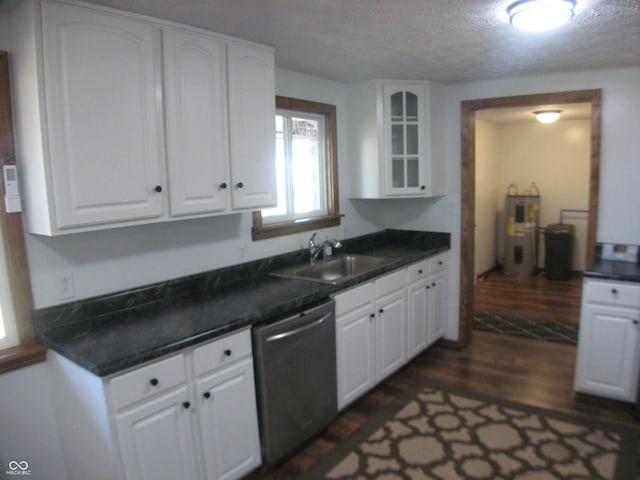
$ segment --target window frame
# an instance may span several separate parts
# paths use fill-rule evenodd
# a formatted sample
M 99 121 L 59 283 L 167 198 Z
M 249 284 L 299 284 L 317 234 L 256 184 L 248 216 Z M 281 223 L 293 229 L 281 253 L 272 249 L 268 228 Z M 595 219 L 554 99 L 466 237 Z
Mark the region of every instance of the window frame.
M 31 320 L 33 304 L 24 233 L 21 213 L 6 213 L 4 208 L 0 205 L 0 248 L 3 248 L 6 262 L 6 270 L 13 309 L 12 327 L 18 344 L 7 348 L 0 349 L 0 374 L 46 360 L 46 348 L 36 342 Z M 9 54 L 5 51 L 0 51 L 0 165 L 10 165 L 15 164 L 9 72 Z M 5 190 L 4 182 L 0 180 L 0 198 L 4 198 Z
M 327 213 L 325 215 L 294 219 L 281 222 L 264 222 L 261 210 L 253 211 L 252 239 L 255 241 L 340 225 L 341 217 L 339 210 L 338 168 L 337 159 L 337 135 L 336 106 L 317 102 L 280 96 L 276 96 L 276 110 L 283 110 L 324 116 L 324 124 L 325 136 L 324 141 L 326 198 Z

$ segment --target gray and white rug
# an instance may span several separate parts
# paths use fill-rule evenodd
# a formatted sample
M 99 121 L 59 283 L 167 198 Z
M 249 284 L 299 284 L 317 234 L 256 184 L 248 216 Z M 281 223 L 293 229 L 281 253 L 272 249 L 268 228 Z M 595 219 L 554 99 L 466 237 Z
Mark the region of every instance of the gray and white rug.
M 566 321 L 552 320 L 540 320 L 530 319 L 519 316 L 509 315 L 480 311 L 475 311 L 473 326 L 475 330 L 547 341 L 576 345 L 578 336 L 578 324 Z
M 589 417 L 565 415 L 467 392 L 455 392 L 448 388 L 424 385 L 405 393 L 387 409 L 369 422 L 351 437 L 336 447 L 300 478 L 305 480 L 318 479 L 342 479 L 357 480 L 380 479 L 435 479 L 448 480 L 465 479 L 517 480 L 591 479 L 638 479 L 640 428 L 601 422 Z

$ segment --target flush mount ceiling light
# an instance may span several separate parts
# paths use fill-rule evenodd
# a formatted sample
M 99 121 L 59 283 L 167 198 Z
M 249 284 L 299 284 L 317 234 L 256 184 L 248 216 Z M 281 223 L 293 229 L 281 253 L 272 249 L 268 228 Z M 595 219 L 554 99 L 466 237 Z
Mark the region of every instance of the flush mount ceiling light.
M 559 118 L 562 111 L 560 110 L 542 110 L 533 112 L 539 122 L 544 123 L 553 123 Z
M 520 0 L 511 4 L 507 9 L 511 24 L 517 28 L 528 31 L 540 31 L 549 30 L 560 26 L 567 22 L 573 17 L 576 4 L 576 0 Z

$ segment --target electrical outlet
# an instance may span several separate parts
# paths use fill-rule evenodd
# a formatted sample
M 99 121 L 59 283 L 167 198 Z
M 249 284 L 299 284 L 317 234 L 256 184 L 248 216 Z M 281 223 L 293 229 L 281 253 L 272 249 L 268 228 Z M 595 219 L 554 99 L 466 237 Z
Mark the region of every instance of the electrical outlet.
M 59 301 L 73 299 L 75 296 L 74 285 L 73 272 L 60 272 L 55 274 L 55 283 L 57 298 Z

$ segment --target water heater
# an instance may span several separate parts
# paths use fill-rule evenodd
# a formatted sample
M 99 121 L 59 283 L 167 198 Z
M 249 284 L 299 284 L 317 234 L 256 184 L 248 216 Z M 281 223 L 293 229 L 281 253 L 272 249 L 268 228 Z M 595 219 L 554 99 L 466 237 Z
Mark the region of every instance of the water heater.
M 511 275 L 532 275 L 536 273 L 536 263 L 538 248 L 537 228 L 539 225 L 540 195 L 516 195 L 506 194 L 505 216 L 506 222 L 504 262 L 504 273 Z

